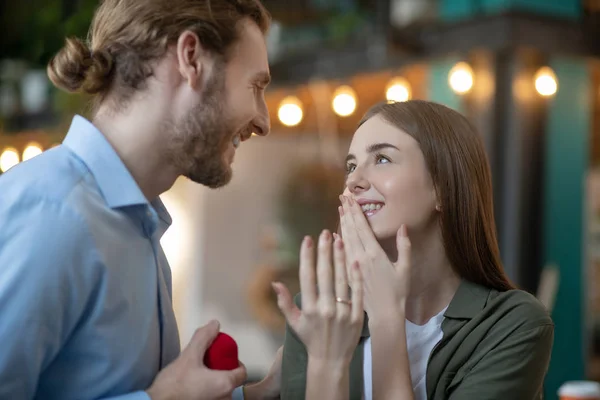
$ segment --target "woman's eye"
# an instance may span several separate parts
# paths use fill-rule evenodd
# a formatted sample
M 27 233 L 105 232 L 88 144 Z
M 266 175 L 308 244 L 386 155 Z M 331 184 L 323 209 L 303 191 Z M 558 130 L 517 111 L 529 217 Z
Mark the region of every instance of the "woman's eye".
M 346 173 L 349 174 L 353 172 L 355 170 L 356 166 L 357 165 L 351 164 L 347 164 L 346 167 Z
M 388 163 L 391 161 L 388 158 L 382 155 L 377 155 L 376 158 L 376 163 L 379 164 Z

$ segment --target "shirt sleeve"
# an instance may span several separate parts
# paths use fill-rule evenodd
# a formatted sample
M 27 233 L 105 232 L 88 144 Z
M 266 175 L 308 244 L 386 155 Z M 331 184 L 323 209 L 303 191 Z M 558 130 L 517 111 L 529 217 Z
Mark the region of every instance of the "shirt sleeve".
M 0 353 L 0 397 L 15 400 L 34 398 L 41 372 L 51 363 L 73 330 L 86 307 L 97 281 L 94 264 L 99 262 L 93 250 L 92 239 L 83 220 L 63 205 L 41 201 L 15 205 L 7 205 L 0 202 L 0 220 L 2 224 L 0 231 L 0 308 L 2 315 L 0 326 L 0 342 L 2 346 Z
M 232 400 L 244 400 L 243 387 L 241 386 L 234 389 L 232 396 Z
M 147 393 L 143 391 L 137 391 L 139 392 L 135 392 L 128 394 L 113 397 L 100 399 L 101 400 L 151 400 L 151 399 Z M 237 400 L 235 397 L 231 400 Z
M 482 400 L 502 399 L 525 400 L 537 399 L 541 398 L 543 382 L 549 364 L 554 334 L 554 326 L 550 324 L 545 324 L 522 331 L 516 331 L 510 335 L 501 343 L 490 351 L 470 370 L 454 389 L 450 386 L 451 394 L 449 400 L 464 400 L 476 398 Z

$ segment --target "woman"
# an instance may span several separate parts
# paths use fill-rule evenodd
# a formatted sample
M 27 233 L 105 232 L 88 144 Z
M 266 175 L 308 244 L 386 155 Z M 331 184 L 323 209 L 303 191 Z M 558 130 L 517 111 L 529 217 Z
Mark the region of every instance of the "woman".
M 359 339 L 354 343 L 352 359 L 344 358 L 318 375 L 323 382 L 340 374 L 348 375 L 350 399 L 541 399 L 543 379 L 547 370 L 553 339 L 553 323 L 543 306 L 532 295 L 514 288 L 505 275 L 499 256 L 493 212 L 491 175 L 481 138 L 465 117 L 447 107 L 426 101 L 411 101 L 378 105 L 368 112 L 354 135 L 346 161 L 347 179 L 340 209 L 341 232 L 348 262 L 358 262 L 363 280 L 362 297 L 367 316 Z M 308 360 L 318 358 L 307 334 L 298 332 L 288 319 L 283 359 L 281 398 L 285 400 L 330 398 L 309 395 L 306 388 Z M 342 333 L 331 334 L 331 343 L 341 343 L 346 339 Z M 323 384 L 314 379 L 309 386 Z M 297 306 L 305 300 L 296 298 Z

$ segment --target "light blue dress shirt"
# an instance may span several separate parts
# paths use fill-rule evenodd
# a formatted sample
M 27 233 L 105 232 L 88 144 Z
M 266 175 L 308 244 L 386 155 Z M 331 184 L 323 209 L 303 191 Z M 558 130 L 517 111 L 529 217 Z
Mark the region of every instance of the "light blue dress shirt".
M 159 240 L 172 221 L 159 199 L 149 203 L 116 153 L 102 134 L 84 118 L 76 116 L 63 144 L 14 167 L 0 177 L 0 399 L 111 399 L 128 400 L 149 399 L 144 390 L 149 387 L 159 370 L 177 357 L 180 350 L 179 338 L 171 300 L 171 272 Z

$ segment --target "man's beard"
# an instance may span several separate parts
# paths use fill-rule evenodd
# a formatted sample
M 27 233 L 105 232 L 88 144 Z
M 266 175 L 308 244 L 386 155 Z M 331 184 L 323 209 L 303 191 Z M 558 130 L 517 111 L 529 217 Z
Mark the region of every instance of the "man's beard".
M 232 170 L 223 157 L 236 128 L 231 127 L 232 121 L 224 111 L 225 95 L 225 78 L 221 68 L 216 68 L 215 74 L 207 84 L 203 97 L 203 102 L 195 106 L 179 121 L 169 127 L 166 133 L 171 137 L 168 146 L 168 153 L 171 163 L 185 176 L 197 183 L 213 188 L 223 187 L 232 179 Z

